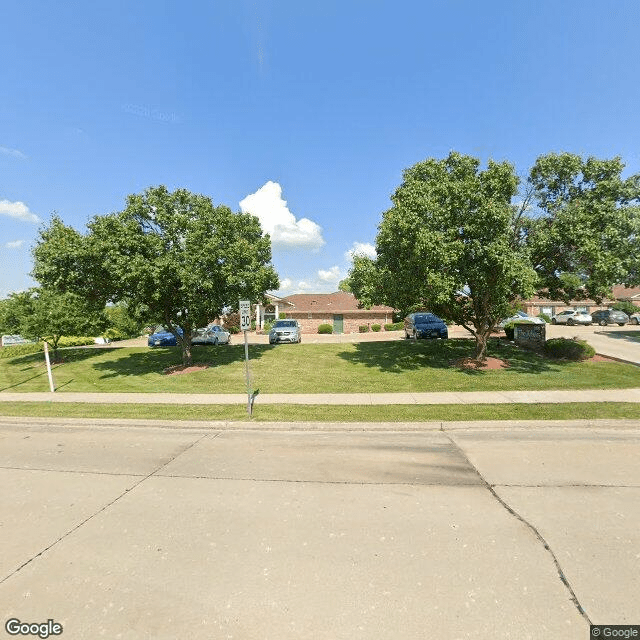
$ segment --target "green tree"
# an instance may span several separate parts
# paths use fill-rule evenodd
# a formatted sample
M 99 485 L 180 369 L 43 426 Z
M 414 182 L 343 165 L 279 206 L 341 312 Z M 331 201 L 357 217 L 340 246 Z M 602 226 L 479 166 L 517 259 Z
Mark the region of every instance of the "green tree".
M 519 181 L 511 164 L 490 161 L 487 168 L 481 172 L 479 159 L 453 152 L 444 160 L 428 159 L 404 171 L 402 183 L 392 197 L 393 207 L 383 214 L 376 241 L 377 258 L 356 257 L 349 276 L 354 294 L 366 306 L 378 303 L 389 304 L 405 313 L 416 308 L 427 309 L 466 328 L 476 339 L 476 359 L 486 359 L 487 339 L 501 318 L 507 316 L 516 299 L 529 297 L 534 291 L 535 277 L 526 249 L 516 229 L 517 212 L 511 201 L 517 191 Z
M 57 358 L 58 345 L 61 337 L 79 335 L 97 335 L 106 327 L 106 317 L 82 296 L 68 292 L 64 293 L 52 289 L 40 288 L 33 288 L 24 292 L 13 294 L 3 303 L 2 329 L 12 333 L 17 333 L 28 339 L 45 340 L 53 347 L 53 359 Z
M 567 301 L 592 298 L 598 302 L 611 295 L 612 285 L 625 283 L 631 286 L 640 282 L 640 175 L 621 178 L 624 165 L 619 157 L 603 160 L 591 157 L 585 159 L 573 153 L 547 154 L 538 158 L 532 169 L 528 180 L 534 209 L 523 216 L 523 228 L 534 266 L 540 280 L 540 286 L 550 298 Z
M 111 339 L 121 339 L 137 337 L 141 334 L 146 323 L 141 320 L 136 320 L 135 316 L 140 314 L 131 313 L 124 303 L 120 303 L 113 305 L 108 305 L 104 311 L 108 320 L 108 324 L 106 336 Z
M 349 294 L 352 290 L 351 289 L 350 279 L 346 278 L 341 280 L 338 284 L 338 291 L 349 292 Z
M 250 214 L 234 213 L 226 206 L 214 206 L 210 198 L 181 189 L 170 192 L 162 185 L 128 197 L 123 212 L 94 217 L 88 225 L 89 233 L 83 237 L 54 218 L 49 226 L 41 232 L 41 238 L 34 251 L 34 276 L 38 281 L 88 296 L 104 304 L 108 301 L 125 303 L 136 319 L 164 325 L 175 335 L 181 348 L 183 365 L 192 364 L 191 339 L 194 329 L 221 315 L 224 309 L 237 308 L 239 299 L 262 300 L 266 291 L 279 288 L 279 279 L 271 263 L 271 243 L 268 235 L 263 235 L 259 220 Z

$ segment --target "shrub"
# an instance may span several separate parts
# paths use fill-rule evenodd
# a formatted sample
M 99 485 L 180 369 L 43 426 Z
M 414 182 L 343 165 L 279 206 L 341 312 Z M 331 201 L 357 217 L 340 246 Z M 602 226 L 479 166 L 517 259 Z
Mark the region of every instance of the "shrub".
M 265 322 L 264 325 L 263 329 L 263 333 L 269 333 L 271 330 L 272 326 L 273 326 L 271 322 Z
M 21 344 L 0 348 L 0 359 L 6 358 L 10 358 L 33 354 L 44 350 L 44 345 L 42 341 L 37 343 L 31 343 Z
M 369 326 L 367 325 L 360 325 L 359 328 L 359 333 L 365 333 L 369 331 Z
M 574 338 L 573 339 L 563 338 L 555 338 L 546 341 L 544 348 L 544 352 L 547 356 L 555 358 L 561 358 L 571 360 L 584 360 L 595 356 L 595 349 L 586 342 L 586 341 Z
M 402 330 L 404 327 L 404 323 L 402 320 L 401 322 L 397 322 L 388 324 L 385 324 L 384 327 L 385 331 L 393 331 Z
M 321 334 L 332 334 L 333 332 L 333 328 L 331 324 L 320 324 L 318 327 L 318 333 Z
M 236 334 L 240 333 L 240 328 L 237 326 L 231 326 L 226 329 L 228 330 L 230 334 Z
M 72 336 L 68 337 L 63 335 L 58 342 L 58 348 L 76 346 L 93 345 L 95 341 L 94 337 L 88 337 L 84 336 L 82 337 Z
M 514 322 L 510 322 L 505 324 L 504 329 L 506 337 L 509 340 L 514 340 Z
M 540 313 L 537 317 L 545 321 L 545 323 L 551 323 L 551 317 L 548 315 L 544 313 Z
M 381 325 L 379 324 L 372 324 L 371 326 L 371 330 L 375 332 L 379 332 L 381 329 Z

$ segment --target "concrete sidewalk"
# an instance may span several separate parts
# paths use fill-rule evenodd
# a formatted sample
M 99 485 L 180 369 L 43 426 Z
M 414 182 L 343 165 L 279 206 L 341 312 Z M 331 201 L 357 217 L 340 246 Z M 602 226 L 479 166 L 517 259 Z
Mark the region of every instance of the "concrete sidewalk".
M 621 402 L 640 403 L 640 388 L 624 389 L 605 389 L 528 391 L 448 392 L 422 393 L 418 392 L 392 393 L 302 394 L 258 394 L 253 404 L 338 405 L 410 405 L 507 404 L 518 403 L 529 404 L 552 403 Z M 247 403 L 247 394 L 183 394 L 161 393 L 101 393 L 51 392 L 19 393 L 0 392 L 0 402 L 102 403 L 111 404 L 182 404 L 205 405 L 242 405 Z

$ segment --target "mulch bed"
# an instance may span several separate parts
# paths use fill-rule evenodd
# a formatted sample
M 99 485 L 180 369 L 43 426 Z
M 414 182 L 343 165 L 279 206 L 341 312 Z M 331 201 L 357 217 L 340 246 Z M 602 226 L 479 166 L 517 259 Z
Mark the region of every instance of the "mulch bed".
M 510 367 L 508 361 L 493 357 L 487 357 L 485 361 L 481 363 L 468 356 L 467 358 L 458 359 L 451 364 L 461 369 L 472 370 L 496 370 Z
M 211 366 L 208 364 L 198 364 L 196 365 L 187 366 L 183 365 L 175 365 L 167 368 L 163 370 L 163 375 L 179 375 L 184 374 L 191 373 L 204 370 Z

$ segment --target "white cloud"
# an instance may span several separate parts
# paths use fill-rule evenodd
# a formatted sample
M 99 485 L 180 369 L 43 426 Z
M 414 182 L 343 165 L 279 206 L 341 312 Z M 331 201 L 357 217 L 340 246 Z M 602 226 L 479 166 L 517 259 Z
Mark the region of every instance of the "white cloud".
M 28 222 L 37 223 L 41 222 L 40 218 L 29 210 L 27 206 L 22 202 L 12 202 L 8 200 L 0 200 L 0 215 L 5 215 L 20 220 Z
M 16 149 L 8 148 L 0 145 L 0 154 L 21 159 L 25 159 L 28 157 L 23 153 Z
M 354 242 L 351 248 L 344 253 L 345 258 L 348 262 L 352 262 L 354 255 L 359 255 L 366 256 L 372 259 L 376 259 L 377 255 L 375 247 L 369 243 Z
M 281 291 L 285 291 L 290 289 L 292 285 L 292 281 L 290 278 L 286 278 L 283 280 L 281 280 L 279 290 Z
M 19 248 L 23 245 L 25 241 L 23 240 L 17 240 L 15 241 L 7 242 L 5 246 L 8 248 Z
M 277 183 L 269 181 L 254 193 L 249 195 L 238 204 L 242 212 L 248 212 L 258 217 L 264 231 L 270 234 L 273 247 L 284 249 L 288 248 L 317 250 L 325 244 L 322 234 L 322 228 L 314 222 L 306 218 L 297 219 L 289 210 L 286 201 L 282 199 L 282 187 Z
M 337 282 L 340 278 L 340 270 L 338 266 L 334 266 L 327 270 L 318 270 L 318 276 L 321 281 L 326 282 Z

